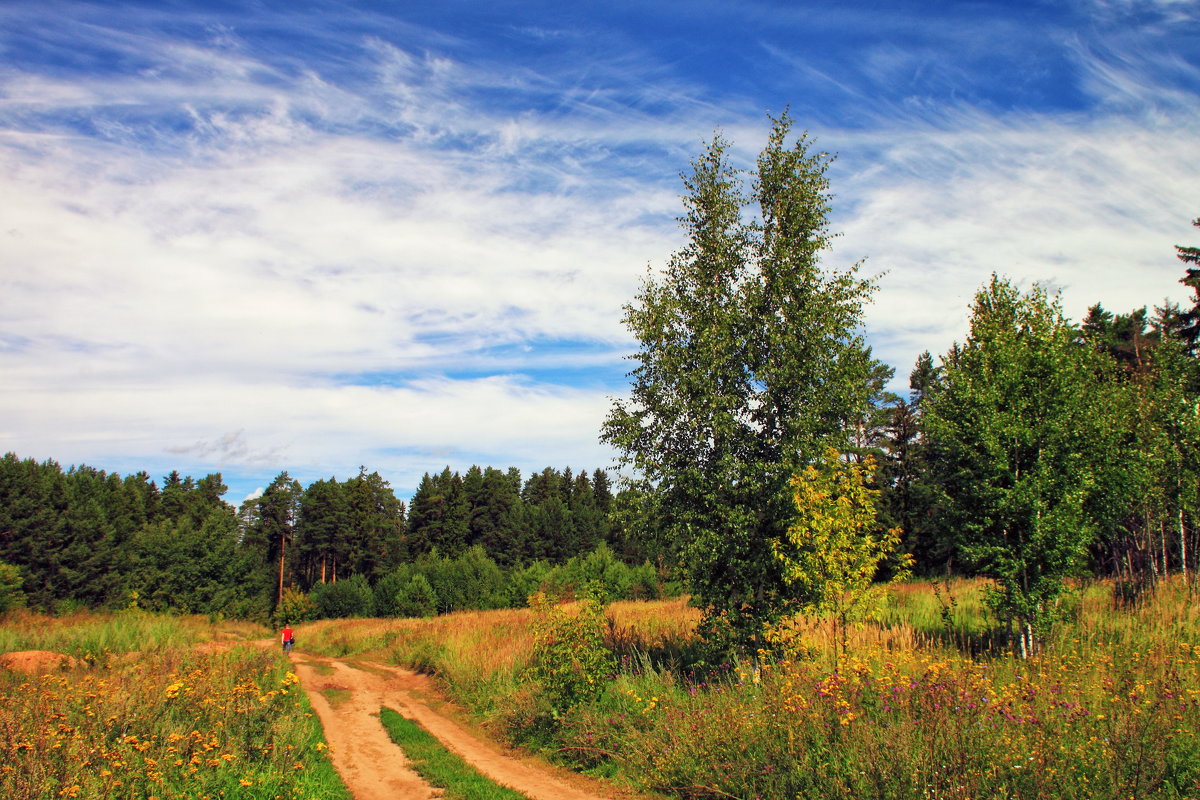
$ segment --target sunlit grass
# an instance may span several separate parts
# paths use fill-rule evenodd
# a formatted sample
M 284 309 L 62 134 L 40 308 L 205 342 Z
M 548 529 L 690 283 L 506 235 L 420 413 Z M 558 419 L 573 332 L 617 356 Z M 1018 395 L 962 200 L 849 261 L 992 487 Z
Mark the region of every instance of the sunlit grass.
M 84 666 L 29 675 L 0 670 L 0 796 L 17 800 L 67 797 L 250 798 L 349 798 L 324 751 L 320 728 L 286 663 L 277 653 L 243 645 L 218 649 L 184 646 L 220 634 L 222 629 L 192 620 L 135 613 L 112 615 L 74 615 L 60 619 L 28 615 L 6 618 L 0 632 L 5 650 L 44 649 L 87 657 Z M 257 628 L 234 632 L 236 636 L 256 633 Z
M 556 721 L 551 740 L 538 728 L 536 742 L 570 763 L 667 795 L 691 798 L 755 797 L 1022 798 L 1200 798 L 1200 600 L 1182 580 L 1167 581 L 1131 606 L 1115 602 L 1112 584 L 1092 581 L 1073 587 L 1057 606 L 1037 657 L 1024 661 L 1011 656 L 997 621 L 984 604 L 987 582 L 957 580 L 936 585 L 918 582 L 897 586 L 879 619 L 850 630 L 848 656 L 835 657 L 835 631 L 824 621 L 799 619 L 790 624 L 800 648 L 791 658 L 748 661 L 726 675 L 696 675 L 677 669 L 693 640 L 698 613 L 685 600 L 615 604 L 608 609 L 610 645 L 625 655 L 601 699 L 572 709 Z M 533 645 L 528 611 L 474 612 L 431 620 L 338 622 L 336 647 L 351 650 L 369 642 L 378 656 L 436 673 L 455 696 L 486 718 L 500 734 L 519 739 L 531 730 L 527 707 L 538 697 L 525 670 Z M 324 638 L 315 627 L 308 641 Z
M 206 638 L 203 629 L 199 624 L 191 624 L 183 618 L 152 614 L 133 610 L 114 614 L 110 613 L 78 612 L 60 617 L 23 611 L 10 612 L 0 625 L 0 652 L 27 650 L 42 650 L 58 652 L 92 662 L 107 653 L 152 652 L 189 646 Z

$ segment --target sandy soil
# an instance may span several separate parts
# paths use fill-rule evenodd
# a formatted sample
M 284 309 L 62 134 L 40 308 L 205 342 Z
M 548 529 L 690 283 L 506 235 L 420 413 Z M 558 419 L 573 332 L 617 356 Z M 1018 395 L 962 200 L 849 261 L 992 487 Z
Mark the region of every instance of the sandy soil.
M 47 651 L 17 651 L 0 654 L 0 668 L 6 669 L 31 675 L 40 674 L 62 668 L 68 669 L 76 666 L 80 663 L 74 658 L 63 654 Z
M 535 800 L 602 800 L 615 794 L 596 782 L 503 749 L 454 719 L 453 713 L 437 696 L 437 690 L 428 678 L 407 670 L 369 662 L 346 662 L 293 653 L 291 659 L 313 706 L 322 722 L 335 765 L 357 800 L 422 800 L 439 795 L 413 772 L 400 749 L 393 744 L 379 721 L 379 708 L 388 707 L 417 722 L 450 749 L 488 777 Z M 348 699 L 332 707 L 322 692 L 328 688 L 348 691 Z

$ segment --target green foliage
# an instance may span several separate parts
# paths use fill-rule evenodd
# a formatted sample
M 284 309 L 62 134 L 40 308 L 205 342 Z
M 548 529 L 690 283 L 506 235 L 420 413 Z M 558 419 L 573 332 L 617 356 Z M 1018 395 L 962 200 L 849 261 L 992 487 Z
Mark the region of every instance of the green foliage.
M 662 536 L 677 550 L 696 598 L 705 608 L 707 631 L 743 647 L 756 638 L 766 623 L 783 613 L 787 592 L 780 562 L 772 557 L 769 544 L 783 536 L 792 516 L 788 480 L 831 441 L 841 444 L 864 417 L 871 391 L 872 361 L 858 329 L 873 285 L 857 277 L 857 266 L 838 273 L 821 269 L 820 254 L 830 245 L 828 155 L 813 150 L 806 135 L 787 145 L 792 123 L 785 113 L 773 126 L 748 193 L 741 173 L 730 164 L 727 142 L 718 135 L 693 164 L 684 184 L 686 246 L 671 257 L 662 276 L 647 278 L 634 302 L 626 307 L 625 324 L 639 341 L 630 399 L 615 401 L 601 436 L 622 453 L 624 462 L 645 480 L 638 488 L 654 495 L 654 511 Z
M 564 605 L 551 603 L 543 593 L 536 593 L 529 599 L 534 615 L 534 651 L 529 674 L 541 689 L 556 716 L 580 703 L 594 699 L 602 693 L 614 667 L 612 655 L 606 646 L 604 637 L 606 628 L 601 592 L 598 587 L 592 587 L 571 611 Z
M 438 596 L 427 578 L 421 572 L 412 575 L 408 582 L 400 588 L 396 596 L 395 609 L 396 616 L 409 617 L 430 617 L 436 615 L 438 610 Z
M 1020 622 L 1022 652 L 1032 649 L 1034 633 L 1063 589 L 1064 579 L 1078 573 L 1086 564 L 1088 552 L 1097 535 L 1097 520 L 1086 512 L 1097 483 L 1103 483 L 1112 430 L 1105 422 L 1106 387 L 1097 383 L 1092 350 L 1080 344 L 1057 305 L 1037 286 L 1026 295 L 996 276 L 975 296 L 969 337 L 944 357 L 942 381 L 929 396 L 925 422 L 934 464 L 942 477 L 943 505 L 958 533 L 957 550 L 981 573 L 997 581 L 991 600 L 1000 617 Z
M 1185 277 L 1179 281 L 1193 291 L 1193 306 L 1181 315 L 1181 327 L 1180 334 L 1187 344 L 1189 351 L 1194 354 L 1200 341 L 1200 248 L 1192 246 L 1176 246 L 1177 258 L 1187 264 Z M 1200 228 L 1200 217 L 1192 222 L 1193 226 Z
M 19 568 L 8 563 L 0 562 L 0 614 L 12 609 L 24 606 L 26 598 L 23 588 L 24 579 Z
M 848 623 L 861 621 L 877 612 L 885 596 L 886 585 L 874 583 L 881 562 L 898 555 L 901 566 L 892 581 L 906 577 L 908 556 L 898 553 L 901 530 L 885 530 L 878 524 L 875 506 L 878 490 L 870 488 L 874 470 L 874 460 L 868 456 L 861 464 L 845 462 L 836 449 L 828 447 L 820 463 L 808 466 L 792 480 L 796 517 L 783 539 L 773 544 L 775 556 L 783 563 L 784 575 L 803 613 L 818 616 L 832 616 L 841 629 L 841 646 L 846 651 L 846 628 Z
M 547 587 L 547 581 L 554 568 L 549 562 L 542 560 L 536 560 L 522 567 L 514 569 L 509 573 L 506 588 L 507 606 L 512 607 L 522 607 L 527 605 L 531 596 Z
M 274 617 L 277 624 L 292 623 L 297 623 L 317 618 L 318 609 L 316 604 L 309 595 L 294 587 L 289 587 L 284 590 L 283 596 L 275 611 Z
M 401 590 L 406 586 L 413 574 L 413 568 L 409 565 L 401 565 L 380 579 L 373 588 L 375 600 L 375 613 L 382 617 L 394 617 L 400 615 L 398 610 L 397 603 Z
M 542 586 L 550 595 L 561 598 L 581 596 L 588 591 L 598 591 L 604 603 L 632 598 L 636 582 L 639 592 L 649 598 L 657 596 L 657 584 L 652 577 L 647 579 L 645 568 L 632 567 L 617 559 L 611 548 L 602 542 L 596 549 L 583 555 L 571 557 L 566 563 L 551 569 L 543 579 Z
M 425 482 L 437 491 L 417 499 L 407 537 L 404 507 L 381 476 L 363 469 L 351 480 L 317 480 L 304 489 L 284 471 L 258 496 L 235 510 L 220 499 L 226 488 L 219 473 L 196 480 L 173 471 L 164 478 L 161 491 L 145 472 L 123 477 L 82 465 L 65 471 L 53 460 L 40 463 L 7 453 L 0 462 L 0 559 L 20 569 L 29 606 L 43 609 L 124 608 L 135 593 L 139 608 L 228 615 L 262 620 L 279 618 L 282 594 L 290 586 L 301 592 L 361 574 L 370 585 L 383 584 L 378 613 L 394 615 L 396 597 L 417 570 L 430 582 L 442 611 L 523 606 L 553 565 L 592 551 L 609 537 L 608 515 L 614 504 L 607 473 L 546 469 L 530 477 L 524 500 L 520 470 L 472 467 L 465 478 L 447 470 Z M 431 549 L 431 538 L 445 543 L 445 549 Z
M 504 606 L 503 595 L 504 573 L 480 546 L 473 546 L 453 558 L 431 559 L 422 559 L 417 566 L 427 577 L 437 597 L 438 611 L 443 613 L 455 610 L 479 610 Z
M 314 586 L 310 596 L 316 608 L 317 618 L 333 618 L 366 617 L 374 614 L 374 593 L 364 577 L 359 574 L 346 579 Z

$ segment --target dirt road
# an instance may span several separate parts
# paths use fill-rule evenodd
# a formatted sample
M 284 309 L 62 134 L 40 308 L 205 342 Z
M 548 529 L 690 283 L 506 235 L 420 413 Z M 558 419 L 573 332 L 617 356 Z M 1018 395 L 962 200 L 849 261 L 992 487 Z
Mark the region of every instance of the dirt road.
M 387 707 L 420 724 L 447 747 L 494 781 L 514 789 L 534 800 L 607 800 L 615 795 L 592 781 L 515 754 L 480 736 L 434 708 L 437 692 L 430 679 L 407 670 L 369 662 L 348 662 L 293 653 L 291 658 L 302 685 L 322 723 L 334 763 L 356 800 L 425 800 L 439 796 L 439 791 L 426 784 L 411 768 L 403 753 L 390 739 L 379 719 L 379 708 Z M 338 689 L 330 694 L 338 699 L 332 705 L 324 692 Z

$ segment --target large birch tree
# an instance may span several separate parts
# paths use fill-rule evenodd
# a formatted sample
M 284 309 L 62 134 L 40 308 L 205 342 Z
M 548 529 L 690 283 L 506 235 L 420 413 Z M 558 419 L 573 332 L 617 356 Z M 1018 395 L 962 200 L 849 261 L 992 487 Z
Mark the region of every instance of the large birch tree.
M 858 264 L 841 271 L 823 270 L 820 257 L 830 247 L 828 155 L 816 150 L 806 135 L 791 138 L 792 122 L 785 112 L 774 124 L 749 186 L 731 162 L 730 144 L 718 134 L 696 159 L 684 180 L 684 245 L 659 273 L 647 277 L 634 301 L 626 307 L 625 323 L 639 342 L 629 397 L 614 402 L 601 436 L 619 449 L 625 465 L 634 469 L 657 520 L 654 526 L 676 550 L 704 613 L 702 628 L 711 641 L 745 645 L 790 607 L 789 588 L 770 546 L 784 537 L 794 514 L 788 480 L 831 445 L 845 452 L 848 433 L 867 412 L 872 361 L 858 329 L 873 285 L 858 276 Z

